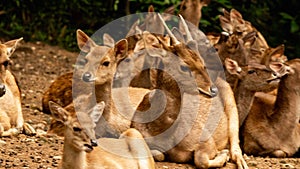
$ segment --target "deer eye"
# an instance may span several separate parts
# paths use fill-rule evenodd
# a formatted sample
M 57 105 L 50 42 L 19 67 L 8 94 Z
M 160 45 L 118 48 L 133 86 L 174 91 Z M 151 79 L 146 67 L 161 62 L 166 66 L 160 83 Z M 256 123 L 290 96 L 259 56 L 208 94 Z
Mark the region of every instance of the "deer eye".
M 185 72 L 189 71 L 189 67 L 181 65 L 180 67 L 183 72 Z
M 255 73 L 255 70 L 250 70 L 249 69 L 248 74 L 252 74 Z
M 101 64 L 107 67 L 108 65 L 109 67 L 110 62 L 108 61 L 106 61 Z
M 73 131 L 75 132 L 79 132 L 83 130 L 82 129 L 78 127 L 73 127 Z
M 126 62 L 128 62 L 126 63 L 130 62 L 131 59 L 127 58 L 123 61 Z

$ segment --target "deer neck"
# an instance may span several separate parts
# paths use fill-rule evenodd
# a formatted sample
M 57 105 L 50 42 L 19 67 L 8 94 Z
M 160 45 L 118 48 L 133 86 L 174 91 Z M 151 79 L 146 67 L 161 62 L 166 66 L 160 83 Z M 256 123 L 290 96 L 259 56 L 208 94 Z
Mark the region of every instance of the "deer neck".
M 293 79 L 288 76 L 284 77 L 279 84 L 278 92 L 277 97 L 273 110 L 273 114 L 269 115 L 271 116 L 270 118 L 274 124 L 281 125 L 285 125 L 284 129 L 290 130 L 286 132 L 282 132 L 282 130 L 281 129 L 281 133 L 291 133 L 289 132 L 298 125 L 299 118 L 297 114 L 299 112 L 300 108 L 300 93 L 299 89 L 296 88 L 298 87 L 287 87 L 292 85 L 288 85 L 290 84 L 297 84 L 297 82 Z
M 84 151 L 80 151 L 73 149 L 75 148 L 70 145 L 72 144 L 71 141 L 67 140 L 68 137 L 65 137 L 64 141 L 63 156 L 62 160 L 61 169 L 68 169 L 72 168 L 73 169 L 85 169 L 86 167 L 86 152 Z
M 97 104 L 98 103 L 102 101 L 104 101 L 106 105 L 105 106 L 103 114 L 106 114 L 110 112 L 111 111 L 112 99 L 111 97 L 112 93 L 112 82 L 106 82 L 106 83 L 99 85 L 95 85 L 95 92 Z
M 252 105 L 254 99 L 255 91 L 248 90 L 243 86 L 246 85 L 241 82 L 237 87 L 236 92 L 235 90 L 235 95 L 237 106 L 239 117 L 239 125 L 240 127 L 243 123 L 243 122 L 247 116 L 249 112 Z
M 175 80 L 171 78 L 171 77 L 167 75 L 163 72 L 160 72 L 159 71 L 158 76 L 156 84 L 157 84 L 155 88 L 165 91 L 172 95 L 173 97 L 177 98 L 181 98 L 181 92 L 179 87 L 178 86 L 178 85 Z

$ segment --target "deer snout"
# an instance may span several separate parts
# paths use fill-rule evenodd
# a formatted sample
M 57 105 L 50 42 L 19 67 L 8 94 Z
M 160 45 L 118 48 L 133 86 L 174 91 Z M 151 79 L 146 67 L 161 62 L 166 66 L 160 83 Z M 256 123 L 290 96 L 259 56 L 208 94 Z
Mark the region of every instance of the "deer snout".
M 91 139 L 91 145 L 94 147 L 98 146 L 98 143 L 96 139 Z
M 211 98 L 212 97 L 214 97 L 218 95 L 218 88 L 214 85 L 210 87 Z
M 94 81 L 93 75 L 89 72 L 85 72 L 82 77 L 82 80 L 86 82 L 90 82 Z
M 0 84 L 0 97 L 1 97 L 6 93 L 6 89 L 4 84 Z

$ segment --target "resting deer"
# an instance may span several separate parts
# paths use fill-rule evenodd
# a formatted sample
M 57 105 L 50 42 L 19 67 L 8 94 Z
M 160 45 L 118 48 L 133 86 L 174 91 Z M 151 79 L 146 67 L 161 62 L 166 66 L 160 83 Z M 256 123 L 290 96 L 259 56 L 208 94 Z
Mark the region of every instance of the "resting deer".
M 273 65 L 273 69 L 277 69 L 281 76 L 283 76 L 280 81 L 276 100 L 274 104 L 265 102 L 264 100 L 261 101 L 257 100 L 256 106 L 252 108 L 244 123 L 242 130 L 241 129 L 243 140 L 242 145 L 244 152 L 250 155 L 280 157 L 290 157 L 300 148 L 300 127 L 299 123 L 300 95 L 299 97 L 300 90 L 299 86 L 300 80 L 300 59 L 294 59 L 289 61 L 288 61 L 283 64 L 279 62 Z
M 149 149 L 142 136 L 136 129 L 129 129 L 122 133 L 119 139 L 105 138 L 96 139 L 94 129 L 104 109 L 104 102 L 100 102 L 88 112 L 77 112 L 77 116 L 74 117 L 72 114 L 54 102 L 49 102 L 49 106 L 53 116 L 56 120 L 61 122 L 66 126 L 64 132 L 65 132 L 62 163 L 61 163 L 59 169 L 87 169 L 110 168 L 119 168 L 128 169 L 126 168 L 138 169 L 142 168 L 149 169 L 155 169 L 155 164 Z
M 273 63 L 269 63 L 272 65 L 268 66 L 253 63 L 246 66 L 240 67 L 236 61 L 228 58 L 225 61 L 225 66 L 227 71 L 231 74 L 236 76 L 239 80 L 234 92 L 237 106 L 239 114 L 239 121 L 240 127 L 242 125 L 249 112 L 252 105 L 254 99 L 255 93 L 259 91 L 263 92 L 267 92 L 273 90 L 278 87 L 279 80 L 278 73 L 271 69 Z
M 48 102 L 51 101 L 55 102 L 64 107 L 72 103 L 73 98 L 72 95 L 72 81 L 76 79 L 77 85 L 78 86 L 84 86 L 82 89 L 85 87 L 83 83 L 80 84 L 81 74 L 77 75 L 74 75 L 73 72 L 69 72 L 60 76 L 54 80 L 54 81 L 44 93 L 42 99 L 42 103 L 43 113 L 47 114 L 51 114 Z M 108 34 L 104 34 L 103 37 L 103 46 L 112 47 L 114 46 L 115 42 L 112 37 L 111 38 Z M 85 65 L 88 59 L 84 58 L 79 58 L 76 64 L 77 64 L 76 67 L 81 67 Z
M 204 62 L 199 55 L 198 50 L 193 47 L 197 46 L 196 41 L 189 41 L 185 44 L 177 40 L 170 30 L 165 26 L 172 40 L 173 45 L 165 44 L 161 41 L 165 50 L 170 52 L 160 52 L 155 54 L 161 55 L 162 65 L 165 71 L 159 70 L 150 75 L 156 80 L 156 87 L 161 90 L 155 90 L 145 96 L 144 99 L 138 107 L 133 119 L 132 127 L 137 128 L 143 135 L 150 148 L 150 149 L 165 153 L 168 160 L 181 163 L 193 161 L 197 168 L 222 167 L 226 161 L 227 157 L 226 151 L 223 151 L 230 142 L 230 153 L 232 160 L 236 162 L 239 168 L 248 168 L 243 158 L 239 147 L 238 134 L 238 119 L 237 110 L 230 112 L 235 103 L 233 98 L 233 105 L 228 105 L 225 99 L 226 107 L 222 106 L 222 99 L 231 94 L 233 97 L 233 93 L 227 93 L 222 89 L 217 97 L 217 90 L 211 81 L 206 70 Z M 216 121 L 210 121 L 212 125 L 216 125 L 212 132 L 210 127 L 206 128 L 205 123 L 209 118 L 209 111 L 211 107 Z M 160 105 L 155 105 L 155 107 L 165 106 L 165 109 L 157 112 L 157 110 L 148 112 L 154 101 Z M 224 86 L 224 81 L 219 78 L 216 82 L 220 88 L 228 88 Z M 142 117 L 144 111 L 148 111 L 146 117 Z M 150 121 L 148 118 L 158 117 Z M 179 55 L 175 57 L 174 53 Z
M 242 16 L 237 10 L 231 8 L 230 12 L 223 10 L 224 14 L 224 16 L 220 16 L 220 20 L 221 26 L 225 32 L 227 32 L 229 36 L 233 34 L 237 35 L 239 39 L 241 39 L 245 38 L 248 34 L 252 32 L 255 33 L 255 40 L 248 46 L 248 50 L 252 52 L 252 55 L 248 58 L 248 62 L 250 62 L 261 63 L 264 58 L 264 52 L 270 48 L 262 34 L 249 22 L 244 20 Z M 279 58 L 271 58 L 271 61 L 279 61 L 283 62 L 287 60 L 286 56 L 283 55 Z
M 112 48 L 105 46 L 99 46 L 88 36 L 83 31 L 77 30 L 77 39 L 79 48 L 88 55 L 84 57 L 86 61 L 85 65 L 77 70 L 74 75 L 78 81 L 75 82 L 75 86 L 72 87 L 74 97 L 80 96 L 82 94 L 86 94 L 86 92 L 92 92 L 95 87 L 94 94 L 90 96 L 90 104 L 83 107 L 87 109 L 91 108 L 95 102 L 97 103 L 103 101 L 106 103 L 103 114 L 97 124 L 96 133 L 98 137 L 110 136 L 111 137 L 119 137 L 119 135 L 130 127 L 131 120 L 134 110 L 134 105 L 137 105 L 144 95 L 149 90 L 143 89 L 129 88 L 128 90 L 130 97 L 130 102 L 128 98 L 124 99 L 123 95 L 126 94 L 127 90 L 122 88 L 118 89 L 113 89 L 112 86 L 114 75 L 118 64 L 127 57 L 127 41 L 123 39 L 116 43 L 114 47 Z M 59 122 L 55 120 L 51 122 L 49 133 L 55 133 L 63 137 L 63 125 Z M 70 104 L 65 108 L 74 114 L 75 114 L 76 105 Z M 100 65 L 97 67 L 94 65 Z M 81 85 L 76 85 L 78 83 Z
M 8 136 L 15 135 L 19 133 L 24 129 L 31 133 L 35 132 L 33 128 L 24 122 L 21 105 L 21 100 L 20 89 L 16 81 L 16 79 L 13 75 L 8 69 L 10 62 L 10 58 L 17 46 L 17 44 L 24 38 L 18 38 L 20 39 L 11 40 L 0 45 L 0 136 Z

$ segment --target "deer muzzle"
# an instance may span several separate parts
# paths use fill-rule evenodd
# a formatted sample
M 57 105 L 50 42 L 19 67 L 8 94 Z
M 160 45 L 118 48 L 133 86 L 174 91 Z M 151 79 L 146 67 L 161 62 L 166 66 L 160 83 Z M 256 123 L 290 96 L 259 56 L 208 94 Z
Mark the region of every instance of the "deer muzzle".
M 92 74 L 93 73 L 88 72 L 84 72 L 86 73 L 83 73 L 82 80 L 85 82 L 91 82 L 95 81 L 95 79 Z

